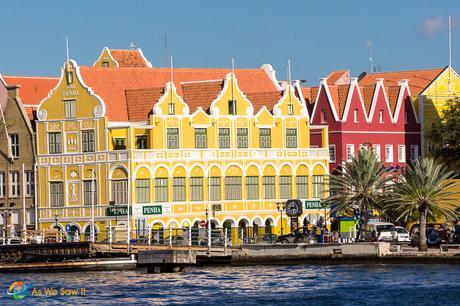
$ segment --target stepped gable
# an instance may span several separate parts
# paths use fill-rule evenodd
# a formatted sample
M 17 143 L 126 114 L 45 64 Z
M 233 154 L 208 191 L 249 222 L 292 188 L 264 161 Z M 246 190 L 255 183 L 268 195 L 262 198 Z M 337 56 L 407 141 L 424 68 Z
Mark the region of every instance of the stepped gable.
M 126 102 L 125 91 L 133 89 L 164 87 L 166 83 L 170 81 L 171 77 L 171 70 L 168 68 L 113 68 L 91 67 L 82 66 L 79 69 L 84 82 L 89 87 L 93 89 L 94 93 L 102 98 L 106 105 L 106 113 L 111 121 L 121 121 L 125 122 L 129 120 L 128 112 Z M 253 93 L 278 91 L 264 69 L 235 69 L 235 75 L 238 81 L 239 88 L 246 94 Z M 225 79 L 227 73 L 231 72 L 231 69 L 206 68 L 174 68 L 173 73 L 174 84 L 179 84 L 183 82 L 210 80 L 220 80 Z M 183 96 L 182 86 L 176 86 L 179 95 Z
M 39 104 L 57 84 L 59 82 L 59 78 L 49 77 L 21 76 L 2 76 L 7 85 L 20 85 L 21 87 L 19 92 L 22 103 L 25 110 L 30 120 L 36 120 L 36 110 Z
M 148 63 L 146 61 L 139 50 L 140 49 L 131 50 L 109 49 L 112 56 L 114 60 L 118 63 L 118 67 L 123 68 L 129 67 L 132 68 L 145 68 L 149 67 Z
M 206 80 L 204 81 L 198 81 L 182 82 L 179 87 L 181 87 L 182 97 L 189 107 L 191 113 L 195 112 L 200 106 L 207 113 L 212 102 L 219 94 L 223 88 L 224 82 L 223 80 Z
M 435 68 L 433 69 L 410 70 L 404 71 L 382 72 L 377 73 L 365 74 L 362 75 L 359 81 L 360 86 L 365 86 L 370 85 L 376 83 L 377 79 L 383 79 L 385 87 L 392 86 L 398 86 L 398 82 L 401 80 L 406 79 L 409 81 L 409 85 L 412 95 L 418 95 L 422 93 L 440 74 L 445 68 Z
M 126 90 L 125 93 L 127 109 L 128 117 L 129 121 L 139 122 L 148 121 L 149 116 L 152 112 L 153 106 L 161 97 L 164 93 L 164 87 L 157 87 L 155 88 L 147 88 Z

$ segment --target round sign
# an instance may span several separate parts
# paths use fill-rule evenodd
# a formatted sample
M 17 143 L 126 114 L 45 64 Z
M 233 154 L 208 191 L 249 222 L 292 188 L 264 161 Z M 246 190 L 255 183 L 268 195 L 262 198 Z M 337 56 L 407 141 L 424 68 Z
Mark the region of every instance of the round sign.
M 200 221 L 199 225 L 201 226 L 199 227 L 205 228 L 206 227 L 206 223 L 203 219 L 202 221 Z
M 293 200 L 287 200 L 286 203 L 286 214 L 291 217 L 297 217 L 301 215 L 302 213 L 302 203 L 300 200 L 296 199 L 291 199 Z

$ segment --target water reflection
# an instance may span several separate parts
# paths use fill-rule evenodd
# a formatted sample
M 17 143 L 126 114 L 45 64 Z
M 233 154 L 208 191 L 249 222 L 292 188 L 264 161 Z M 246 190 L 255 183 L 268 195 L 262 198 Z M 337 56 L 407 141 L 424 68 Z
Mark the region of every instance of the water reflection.
M 6 291 L 10 283 L 16 280 L 21 280 L 35 288 L 86 288 L 87 296 L 69 297 L 58 296 L 50 297 L 27 297 L 20 302 L 24 304 L 88 304 L 109 305 L 122 304 L 126 305 L 149 304 L 189 304 L 278 305 L 296 304 L 335 305 L 416 304 L 439 305 L 456 305 L 460 296 L 460 267 L 455 265 L 333 265 L 329 266 L 311 265 L 299 266 L 195 267 L 181 273 L 171 274 L 146 274 L 134 271 L 118 272 L 93 272 L 34 274 L 6 274 L 0 275 L 2 293 Z M 0 304 L 21 304 L 5 294 L 0 294 Z

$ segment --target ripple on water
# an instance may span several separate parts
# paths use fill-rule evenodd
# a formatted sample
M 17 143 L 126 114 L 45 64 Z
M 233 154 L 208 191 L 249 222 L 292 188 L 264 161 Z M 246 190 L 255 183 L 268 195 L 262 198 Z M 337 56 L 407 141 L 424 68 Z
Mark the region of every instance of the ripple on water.
M 384 304 L 407 305 L 458 305 L 460 296 L 460 267 L 456 265 L 332 265 L 328 266 L 314 265 L 298 265 L 294 266 L 243 266 L 193 267 L 184 272 L 172 274 L 148 274 L 135 271 L 55 273 L 11 274 L 0 275 L 1 289 L 4 293 L 12 281 L 21 280 L 34 287 L 75 288 L 87 288 L 87 297 L 27 297 L 20 302 L 25 305 L 47 304 L 110 305 L 166 304 L 171 305 L 187 304 L 252 305 L 298 305 L 305 304 L 324 305 L 377 305 Z M 5 294 L 0 294 L 0 305 L 12 305 L 13 300 Z

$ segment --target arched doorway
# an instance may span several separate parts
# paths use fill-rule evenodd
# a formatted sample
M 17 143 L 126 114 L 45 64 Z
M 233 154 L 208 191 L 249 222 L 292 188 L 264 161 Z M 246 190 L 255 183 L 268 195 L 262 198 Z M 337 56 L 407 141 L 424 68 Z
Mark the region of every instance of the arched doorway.
M 241 219 L 238 223 L 238 235 L 241 240 L 242 243 L 248 243 L 248 233 L 249 221 L 246 219 Z
M 153 224 L 151 230 L 151 244 L 164 244 L 164 233 L 163 224 L 159 222 L 157 222 Z
M 91 225 L 87 225 L 84 231 L 84 240 L 86 241 L 90 241 L 91 239 Z M 96 242 L 97 240 L 97 236 L 98 234 L 97 229 L 98 228 L 94 227 L 94 238 Z
M 69 232 L 71 239 L 72 242 L 76 242 L 80 241 L 80 234 L 81 236 L 80 230 L 78 226 L 74 224 L 73 224 L 71 225 L 70 226 L 70 234 Z

